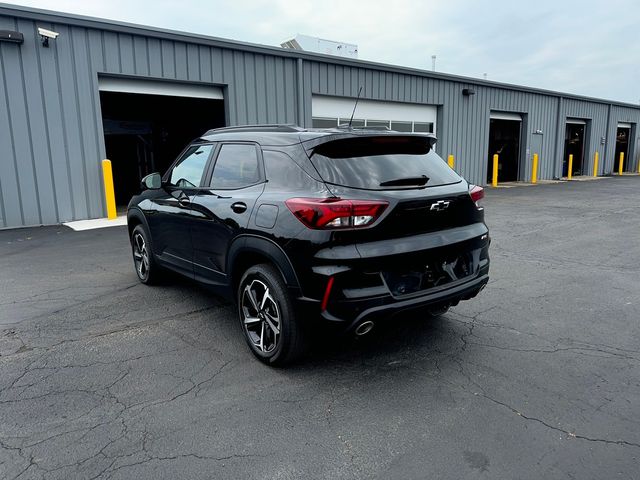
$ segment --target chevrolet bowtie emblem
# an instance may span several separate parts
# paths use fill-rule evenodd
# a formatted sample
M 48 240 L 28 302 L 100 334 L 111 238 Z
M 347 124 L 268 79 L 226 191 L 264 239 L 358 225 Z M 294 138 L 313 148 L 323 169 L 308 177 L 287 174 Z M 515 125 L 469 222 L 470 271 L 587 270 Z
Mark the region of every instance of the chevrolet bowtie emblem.
M 430 208 L 431 211 L 440 211 L 444 210 L 448 208 L 450 204 L 450 201 L 442 200 L 439 201 L 434 203 L 433 203 Z

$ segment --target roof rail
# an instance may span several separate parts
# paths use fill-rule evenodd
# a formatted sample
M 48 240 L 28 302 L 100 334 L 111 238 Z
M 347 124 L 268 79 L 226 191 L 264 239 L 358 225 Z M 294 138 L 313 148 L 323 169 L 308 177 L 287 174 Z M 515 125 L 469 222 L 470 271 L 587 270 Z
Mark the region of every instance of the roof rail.
M 234 131 L 243 132 L 269 132 L 292 133 L 304 131 L 304 129 L 296 125 L 290 124 L 256 124 L 254 125 L 245 125 L 224 127 L 208 130 L 203 136 L 219 133 L 236 132 Z
M 342 123 L 336 127 L 340 130 L 371 130 L 381 132 L 394 132 L 390 128 L 383 125 L 371 125 L 367 126 L 363 125 L 355 127 L 352 126 L 347 123 Z
M 341 130 L 359 130 L 382 131 L 392 131 L 389 127 L 385 126 L 351 126 L 348 124 L 342 124 L 337 127 L 337 128 Z

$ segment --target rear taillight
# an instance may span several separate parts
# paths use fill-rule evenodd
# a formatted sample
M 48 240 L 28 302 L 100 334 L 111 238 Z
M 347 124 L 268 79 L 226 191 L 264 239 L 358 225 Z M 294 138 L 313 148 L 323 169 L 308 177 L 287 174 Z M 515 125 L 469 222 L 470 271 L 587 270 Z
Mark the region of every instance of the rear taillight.
M 469 191 L 471 198 L 475 203 L 478 208 L 483 208 L 482 204 L 482 200 L 484 197 L 484 190 L 482 187 L 473 185 L 474 186 L 470 186 L 470 191 Z
M 330 198 L 293 198 L 285 201 L 287 206 L 296 217 L 306 226 L 313 229 L 325 229 L 358 228 L 367 227 L 376 221 L 389 204 L 384 201 L 360 200 L 347 200 L 336 197 Z

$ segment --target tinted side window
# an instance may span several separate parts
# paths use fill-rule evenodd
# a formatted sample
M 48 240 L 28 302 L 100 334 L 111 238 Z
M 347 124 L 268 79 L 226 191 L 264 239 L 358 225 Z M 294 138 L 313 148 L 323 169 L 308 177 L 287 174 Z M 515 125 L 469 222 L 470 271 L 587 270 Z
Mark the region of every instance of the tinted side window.
M 237 144 L 225 144 L 221 148 L 216 161 L 211 182 L 211 187 L 215 189 L 235 189 L 244 187 L 258 183 L 261 179 L 257 151 L 255 145 Z
M 205 167 L 213 146 L 211 145 L 196 145 L 189 148 L 173 169 L 169 180 L 172 185 L 184 188 L 194 188 L 199 186 Z

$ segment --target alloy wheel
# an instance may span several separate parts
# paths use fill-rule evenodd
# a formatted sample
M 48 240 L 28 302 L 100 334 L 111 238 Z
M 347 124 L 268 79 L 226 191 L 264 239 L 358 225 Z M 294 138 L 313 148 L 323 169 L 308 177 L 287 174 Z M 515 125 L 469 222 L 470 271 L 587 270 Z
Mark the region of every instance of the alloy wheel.
M 246 335 L 257 350 L 263 353 L 270 353 L 274 351 L 278 345 L 281 334 L 281 324 L 280 311 L 277 303 L 271 294 L 268 286 L 260 280 L 255 279 L 244 288 L 241 299 L 241 309 L 243 316 L 243 325 Z
M 149 272 L 149 255 L 144 237 L 139 233 L 135 233 L 133 240 L 133 253 L 136 270 L 141 280 L 146 280 Z

